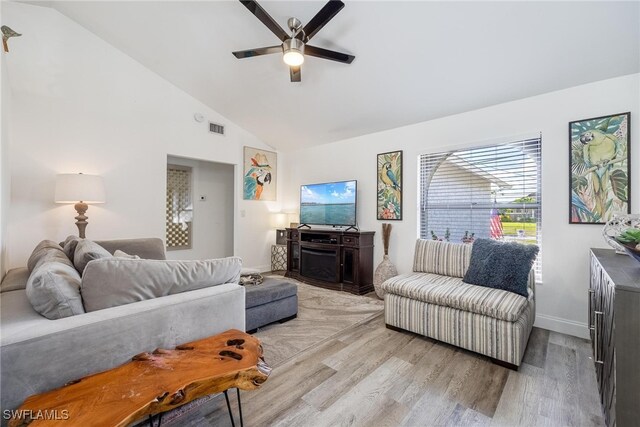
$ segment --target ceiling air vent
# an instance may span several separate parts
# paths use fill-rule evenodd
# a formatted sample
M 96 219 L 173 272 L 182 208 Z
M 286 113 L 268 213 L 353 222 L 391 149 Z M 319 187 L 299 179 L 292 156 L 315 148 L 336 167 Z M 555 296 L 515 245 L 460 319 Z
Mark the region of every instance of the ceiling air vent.
M 219 124 L 217 124 L 210 122 L 209 124 L 210 128 L 210 132 L 222 135 L 224 135 L 224 126 Z

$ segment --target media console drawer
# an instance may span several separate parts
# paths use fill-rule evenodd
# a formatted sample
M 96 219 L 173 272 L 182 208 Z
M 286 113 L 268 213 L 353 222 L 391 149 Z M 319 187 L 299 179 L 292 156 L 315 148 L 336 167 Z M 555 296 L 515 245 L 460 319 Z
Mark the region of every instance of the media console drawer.
M 358 246 L 359 242 L 359 238 L 355 236 L 343 236 L 343 240 L 342 240 L 344 245 L 353 246 Z

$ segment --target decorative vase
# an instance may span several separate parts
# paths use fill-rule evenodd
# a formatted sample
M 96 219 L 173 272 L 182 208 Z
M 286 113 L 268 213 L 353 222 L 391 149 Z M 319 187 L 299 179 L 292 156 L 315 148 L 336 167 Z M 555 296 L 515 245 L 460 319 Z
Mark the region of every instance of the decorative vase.
M 376 294 L 380 299 L 383 299 L 385 293 L 381 286 L 383 282 L 392 277 L 398 275 L 397 269 L 389 259 L 388 252 L 390 236 L 392 225 L 384 223 L 382 227 L 383 232 L 382 236 L 384 249 L 384 254 L 383 261 L 379 264 L 374 273 L 373 283 Z
M 385 291 L 381 288 L 381 284 L 388 279 L 399 274 L 394 264 L 390 261 L 389 256 L 385 254 L 382 262 L 378 266 L 375 271 L 373 281 L 375 292 L 380 299 L 384 299 Z

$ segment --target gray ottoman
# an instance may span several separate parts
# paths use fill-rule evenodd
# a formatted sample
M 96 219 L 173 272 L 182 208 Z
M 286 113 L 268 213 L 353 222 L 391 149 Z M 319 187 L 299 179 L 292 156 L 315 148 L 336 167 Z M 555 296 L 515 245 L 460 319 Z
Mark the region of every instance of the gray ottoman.
M 246 331 L 250 333 L 255 332 L 258 328 L 274 322 L 278 322 L 282 323 L 296 317 L 298 309 L 297 288 L 296 284 L 279 278 L 266 278 L 261 285 L 246 285 Z

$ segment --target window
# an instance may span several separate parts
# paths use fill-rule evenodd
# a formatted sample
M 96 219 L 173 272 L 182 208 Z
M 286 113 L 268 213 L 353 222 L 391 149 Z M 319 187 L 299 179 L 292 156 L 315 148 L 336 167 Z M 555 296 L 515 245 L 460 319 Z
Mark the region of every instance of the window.
M 420 236 L 424 239 L 434 239 L 470 243 L 476 238 L 491 238 L 506 241 L 515 241 L 526 244 L 541 244 L 541 137 L 468 149 L 420 155 Z M 540 255 L 536 267 L 537 282 L 541 281 Z
M 168 164 L 167 169 L 166 206 L 166 244 L 168 250 L 183 249 L 190 249 L 192 246 L 192 227 L 193 213 L 192 190 L 192 169 L 188 167 Z

